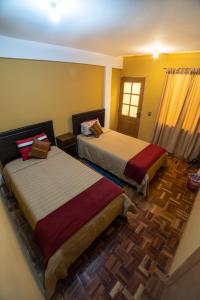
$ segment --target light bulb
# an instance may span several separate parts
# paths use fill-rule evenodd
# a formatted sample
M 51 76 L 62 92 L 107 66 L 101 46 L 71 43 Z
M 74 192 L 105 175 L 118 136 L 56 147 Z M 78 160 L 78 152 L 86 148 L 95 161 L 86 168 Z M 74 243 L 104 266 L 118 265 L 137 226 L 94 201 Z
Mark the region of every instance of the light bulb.
M 159 53 L 158 50 L 154 50 L 152 55 L 154 59 L 157 59 L 159 57 Z

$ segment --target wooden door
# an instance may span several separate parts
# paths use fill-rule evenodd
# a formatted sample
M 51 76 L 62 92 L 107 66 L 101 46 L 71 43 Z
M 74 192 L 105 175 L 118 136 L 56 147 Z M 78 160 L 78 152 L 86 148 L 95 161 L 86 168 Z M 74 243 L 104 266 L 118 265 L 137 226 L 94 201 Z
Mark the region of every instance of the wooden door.
M 139 129 L 141 112 L 142 112 L 142 106 L 143 96 L 144 90 L 145 78 L 126 77 L 122 77 L 121 79 L 120 100 L 119 106 L 118 127 L 118 131 L 120 132 L 137 138 Z

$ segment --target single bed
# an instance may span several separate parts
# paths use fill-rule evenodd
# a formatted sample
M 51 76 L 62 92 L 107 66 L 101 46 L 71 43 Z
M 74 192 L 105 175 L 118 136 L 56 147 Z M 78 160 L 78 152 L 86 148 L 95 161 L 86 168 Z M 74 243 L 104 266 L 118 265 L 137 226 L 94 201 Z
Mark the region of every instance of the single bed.
M 125 169 L 127 164 L 131 159 L 131 158 L 136 156 L 147 148 L 150 144 L 146 142 L 120 133 L 107 128 L 103 128 L 103 129 L 103 133 L 98 139 L 91 135 L 87 136 L 81 134 L 81 122 L 87 121 L 98 118 L 100 123 L 102 127 L 104 126 L 104 121 L 105 109 L 101 109 L 103 110 L 99 110 L 73 115 L 72 117 L 73 129 L 73 133 L 77 135 L 78 147 L 78 153 L 80 157 L 88 160 L 113 174 L 119 178 L 125 181 L 137 188 L 137 191 L 144 194 L 146 196 L 148 192 L 148 184 L 154 176 L 158 170 L 160 168 L 164 165 L 167 157 L 167 152 L 163 151 L 162 155 L 160 155 L 148 169 L 144 177 L 140 183 L 137 182 L 130 177 L 125 175 Z
M 55 142 L 52 121 L 49 121 L 6 132 L 0 133 L 0 158 L 3 169 L 3 174 L 7 187 L 17 200 L 22 212 L 32 229 L 43 254 L 45 267 L 44 282 L 45 294 L 47 298 L 51 297 L 55 289 L 57 280 L 66 277 L 69 267 L 75 260 L 94 240 L 114 220 L 117 215 L 122 214 L 126 211 L 129 205 L 129 201 L 120 188 L 115 185 L 110 181 L 67 154 L 55 146 Z M 19 156 L 15 141 L 41 132 L 45 132 L 51 142 L 51 148 L 47 159 L 31 159 L 23 161 Z

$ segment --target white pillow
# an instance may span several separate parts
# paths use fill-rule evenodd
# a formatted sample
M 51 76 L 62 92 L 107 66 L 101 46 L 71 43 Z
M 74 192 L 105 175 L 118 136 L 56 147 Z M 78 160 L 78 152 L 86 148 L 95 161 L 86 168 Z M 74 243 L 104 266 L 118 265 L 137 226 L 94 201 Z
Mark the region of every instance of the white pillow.
M 81 123 L 81 133 L 86 136 L 91 135 L 92 135 L 92 133 L 89 128 L 96 122 L 101 126 L 97 117 L 96 119 L 94 119 L 87 121 Z

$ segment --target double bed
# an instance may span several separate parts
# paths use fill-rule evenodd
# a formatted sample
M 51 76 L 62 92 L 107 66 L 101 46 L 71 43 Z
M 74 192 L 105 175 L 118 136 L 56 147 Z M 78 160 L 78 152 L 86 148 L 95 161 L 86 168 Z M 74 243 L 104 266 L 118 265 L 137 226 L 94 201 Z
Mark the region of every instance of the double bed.
M 45 269 L 44 276 L 44 286 L 46 298 L 50 298 L 55 291 L 56 283 L 60 278 L 66 277 L 69 267 L 95 239 L 98 235 L 102 233 L 113 220 L 119 215 L 125 213 L 130 203 L 127 197 L 120 188 L 107 179 L 86 166 L 84 164 L 70 156 L 55 146 L 55 142 L 52 121 L 40 123 L 6 132 L 0 133 L 0 160 L 3 167 L 3 174 L 7 187 L 12 195 L 15 197 L 24 216 L 31 227 L 36 241 L 42 252 Z M 23 139 L 45 131 L 51 144 L 51 150 L 49 151 L 47 159 L 36 159 L 32 158 L 24 161 L 20 158 L 18 150 L 16 146 L 16 140 Z
M 167 156 L 167 152 L 162 149 L 146 172 L 141 182 L 134 180 L 134 176 L 129 176 L 125 175 L 125 172 L 127 164 L 132 158 L 140 155 L 144 161 L 147 155 L 149 155 L 150 160 L 152 151 L 149 147 L 157 147 L 159 151 L 161 149 L 155 145 L 152 145 L 144 141 L 120 133 L 104 127 L 104 123 L 105 109 L 103 109 L 77 114 L 72 116 L 73 132 L 77 136 L 78 150 L 79 156 L 88 160 L 106 170 L 126 182 L 137 188 L 137 191 L 145 195 L 148 193 L 148 185 L 150 181 L 156 173 L 165 163 Z M 92 135 L 86 136 L 81 133 L 81 123 L 94 119 L 98 119 L 102 127 L 103 133 L 97 139 Z M 141 155 L 144 151 L 143 158 Z

